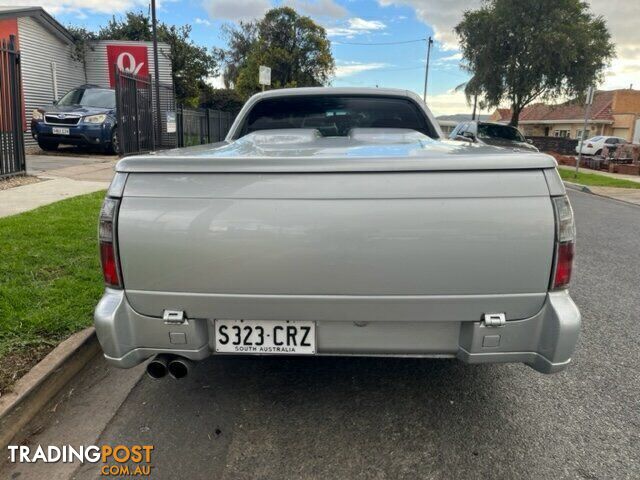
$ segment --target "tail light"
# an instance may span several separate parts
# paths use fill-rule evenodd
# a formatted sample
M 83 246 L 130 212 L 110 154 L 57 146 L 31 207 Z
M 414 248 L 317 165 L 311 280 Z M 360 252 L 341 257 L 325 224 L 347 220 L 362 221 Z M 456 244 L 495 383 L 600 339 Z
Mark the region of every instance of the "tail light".
M 116 234 L 116 223 L 120 201 L 117 197 L 121 197 L 127 175 L 120 174 L 116 174 L 112 182 L 106 197 L 102 205 L 99 218 L 99 235 L 100 256 L 104 280 L 107 286 L 114 288 L 123 288 L 122 276 L 121 275 L 117 249 Z
M 589 148 L 593 148 L 593 144 L 592 143 L 588 143 L 587 146 Z
M 572 209 L 567 196 L 552 197 L 554 209 L 556 234 L 555 251 L 555 255 L 551 285 L 551 289 L 554 290 L 565 288 L 569 285 L 571 279 L 573 264 L 575 239 L 576 235 L 574 218 Z

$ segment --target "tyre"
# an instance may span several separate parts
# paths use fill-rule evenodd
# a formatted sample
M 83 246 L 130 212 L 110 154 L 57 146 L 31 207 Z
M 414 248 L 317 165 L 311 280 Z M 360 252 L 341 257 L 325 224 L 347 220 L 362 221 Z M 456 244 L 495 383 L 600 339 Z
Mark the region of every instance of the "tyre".
M 59 143 L 58 142 L 46 141 L 38 141 L 38 144 L 40 148 L 44 151 L 54 151 L 58 149 Z
M 594 155 L 597 156 L 601 156 L 602 154 L 602 149 L 600 149 L 596 151 Z
M 114 127 L 112 131 L 111 137 L 111 141 L 107 147 L 105 148 L 105 152 L 109 154 L 116 154 L 116 155 L 120 153 L 119 137 L 118 136 L 117 128 Z

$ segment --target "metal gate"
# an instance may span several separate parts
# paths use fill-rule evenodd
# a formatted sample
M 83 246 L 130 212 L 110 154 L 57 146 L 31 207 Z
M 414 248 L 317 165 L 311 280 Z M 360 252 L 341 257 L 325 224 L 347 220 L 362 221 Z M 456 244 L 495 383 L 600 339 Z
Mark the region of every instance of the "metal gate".
M 21 85 L 20 54 L 15 48 L 15 37 L 11 35 L 8 43 L 5 39 L 0 44 L 0 178 L 26 173 L 24 138 L 23 134 L 25 124 Z
M 115 69 L 115 82 L 119 153 L 123 155 L 128 154 L 149 152 L 155 149 L 154 115 L 152 90 L 153 86 L 150 76 L 141 76 Z
M 172 148 L 177 146 L 175 116 L 175 98 L 172 86 L 162 84 L 156 85 L 152 75 L 142 76 L 120 70 L 115 65 L 115 83 L 119 146 L 119 155 L 126 155 L 144 153 L 159 149 Z M 160 113 L 159 119 L 155 103 L 159 103 Z M 155 98 L 156 90 L 159 94 L 159 99 Z

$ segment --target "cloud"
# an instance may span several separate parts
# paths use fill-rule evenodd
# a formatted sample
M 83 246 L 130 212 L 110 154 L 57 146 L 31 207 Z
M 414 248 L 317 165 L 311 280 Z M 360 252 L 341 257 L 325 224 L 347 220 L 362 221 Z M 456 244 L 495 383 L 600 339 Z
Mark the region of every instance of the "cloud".
M 300 13 L 315 18 L 321 18 L 325 17 L 336 18 L 341 18 L 347 15 L 348 11 L 342 6 L 332 0 L 286 0 L 283 4 L 293 8 Z
M 441 62 L 458 62 L 462 60 L 463 56 L 461 52 L 459 52 L 437 59 Z
M 465 96 L 463 92 L 456 92 L 451 90 L 444 93 L 427 96 L 427 105 L 434 114 L 435 116 L 468 113 L 470 114 L 472 110 L 471 106 L 467 104 Z M 421 96 L 422 96 L 422 92 L 416 92 Z M 485 111 L 484 113 L 489 113 Z
M 604 84 L 604 88 L 627 88 L 631 82 L 636 83 L 636 88 L 640 86 L 640 29 L 637 24 L 640 16 L 640 3 L 636 0 L 590 0 L 590 5 L 592 12 L 603 17 L 606 21 L 613 40 L 616 44 L 617 58 L 609 70 Z M 413 8 L 417 18 L 433 28 L 435 39 L 441 43 L 441 48 L 452 50 L 458 50 L 458 40 L 453 30 L 454 26 L 461 20 L 463 11 L 477 9 L 481 4 L 483 0 L 377 0 L 381 6 L 407 6 Z
M 605 74 L 605 80 L 603 86 L 604 89 L 611 89 L 628 88 L 632 83 L 635 89 L 640 89 L 640 51 L 632 58 L 620 58 L 614 59 L 611 66 Z
M 335 66 L 335 78 L 342 78 L 358 74 L 363 72 L 377 69 L 382 68 L 387 66 L 387 64 L 374 62 L 375 63 L 347 62 L 343 62 Z
M 327 28 L 327 35 L 334 37 L 343 37 L 352 38 L 357 35 L 367 34 L 386 29 L 386 26 L 383 22 L 375 20 L 367 20 L 357 17 L 348 19 L 346 24 L 330 27 Z
M 148 0 L 45 0 L 21 0 L 17 3 L 21 6 L 36 6 L 43 7 L 49 14 L 76 13 L 78 18 L 82 18 L 88 12 L 102 14 L 113 14 L 122 13 L 128 10 L 142 8 L 146 9 L 148 5 Z
M 210 24 L 212 23 L 208 20 L 197 17 L 194 19 L 194 23 L 197 24 L 208 26 L 212 25 Z
M 203 0 L 203 7 L 206 11 L 211 19 L 222 20 L 240 21 L 245 20 L 251 20 L 262 16 L 271 6 L 270 0 Z
M 417 18 L 433 28 L 435 39 L 440 42 L 443 49 L 458 49 L 458 40 L 453 31 L 454 26 L 460 21 L 464 10 L 476 8 L 481 4 L 481 0 L 377 0 L 381 6 L 408 6 L 414 9 Z
M 269 0 L 203 0 L 202 4 L 211 19 L 236 21 L 251 20 L 260 17 L 268 10 L 276 6 L 274 2 Z M 293 8 L 300 13 L 315 18 L 339 18 L 344 17 L 348 13 L 346 9 L 332 0 L 285 0 L 282 4 Z

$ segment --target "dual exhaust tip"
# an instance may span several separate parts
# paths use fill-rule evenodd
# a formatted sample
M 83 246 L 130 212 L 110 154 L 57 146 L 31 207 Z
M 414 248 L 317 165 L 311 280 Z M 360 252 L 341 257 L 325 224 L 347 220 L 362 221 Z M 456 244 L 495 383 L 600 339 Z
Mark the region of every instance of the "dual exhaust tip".
M 159 379 L 164 377 L 168 374 L 175 379 L 181 379 L 187 377 L 193 367 L 193 362 L 187 358 L 166 354 L 159 354 L 152 359 L 147 365 L 146 370 L 148 376 L 154 379 Z

